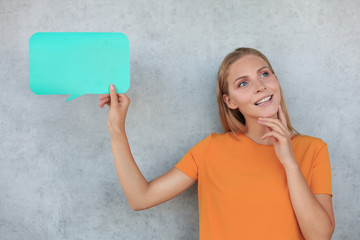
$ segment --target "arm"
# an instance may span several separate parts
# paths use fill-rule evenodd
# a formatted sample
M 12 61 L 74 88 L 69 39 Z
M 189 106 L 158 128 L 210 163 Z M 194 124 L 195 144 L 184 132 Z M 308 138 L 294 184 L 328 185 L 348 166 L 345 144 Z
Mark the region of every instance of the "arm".
M 131 152 L 126 135 L 125 130 L 111 135 L 111 142 L 113 155 L 118 178 L 122 187 L 131 209 L 138 210 L 143 204 L 144 194 L 147 190 L 148 186 L 148 182 L 144 177 L 138 167 L 131 153 Z
M 290 196 L 293 208 L 297 218 L 300 227 L 305 239 L 315 239 L 320 240 L 325 239 L 330 239 L 334 231 L 335 225 L 334 217 L 332 211 L 328 212 L 317 199 L 314 195 L 311 190 L 308 186 L 299 166 L 295 165 L 293 166 L 287 166 L 285 167 Z M 329 195 L 328 197 L 331 202 L 331 196 Z
M 145 202 L 143 208 L 140 210 L 144 210 L 150 208 L 167 201 L 173 198 L 181 193 L 194 184 L 196 181 L 178 169 L 174 167 L 166 173 L 159 177 L 151 181 L 150 181 L 149 185 L 145 194 Z
M 131 208 L 135 211 L 144 210 L 165 202 L 173 198 L 184 191 L 196 182 L 196 181 L 179 170 L 173 167 L 171 170 L 148 183 L 139 169 L 132 155 L 125 132 L 124 130 L 123 133 L 119 133 L 111 136 L 112 147 L 117 174 L 121 185 Z
M 132 155 L 125 131 L 125 119 L 130 100 L 125 94 L 116 94 L 115 88 L 110 88 L 110 94 L 105 94 L 99 98 L 102 101 L 98 105 L 102 108 L 105 104 L 109 106 L 108 126 L 111 139 L 112 148 L 117 174 L 121 185 L 131 208 L 136 211 L 145 209 L 157 205 L 174 197 L 182 192 L 196 182 L 195 180 L 183 173 L 178 169 L 174 169 L 148 183 L 139 169 Z
M 319 194 L 315 197 L 308 185 L 298 164 L 295 158 L 291 142 L 292 133 L 288 130 L 286 118 L 282 110 L 281 105 L 279 105 L 279 119 L 265 118 L 259 118 L 259 123 L 266 126 L 267 133 L 261 137 L 263 139 L 271 137 L 274 148 L 278 158 L 285 168 L 290 197 L 293 208 L 302 233 L 306 239 L 317 239 L 315 240 L 331 239 L 334 230 L 335 224 L 332 207 L 332 200 L 330 194 Z M 325 155 L 324 154 L 323 158 L 329 157 Z M 325 166 L 328 168 L 331 166 Z M 326 154 L 327 152 L 322 153 Z M 325 170 L 329 171 L 330 169 Z

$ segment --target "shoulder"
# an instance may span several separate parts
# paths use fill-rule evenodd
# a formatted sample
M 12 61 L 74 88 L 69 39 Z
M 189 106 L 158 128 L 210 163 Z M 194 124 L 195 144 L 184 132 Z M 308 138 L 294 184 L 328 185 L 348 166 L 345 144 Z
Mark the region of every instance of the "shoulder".
M 210 132 L 206 137 L 199 141 L 197 145 L 208 145 L 211 143 L 222 142 L 229 137 L 227 133 L 220 133 Z
M 213 137 L 211 138 L 218 139 L 225 137 L 226 134 L 227 136 L 227 133 L 217 133 L 213 132 L 209 134 Z
M 226 141 L 229 137 L 229 136 L 228 132 L 224 133 L 214 133 L 214 132 L 210 134 L 211 140 L 211 141 L 213 144 L 220 143 L 224 143 L 224 141 Z
M 300 135 L 295 136 L 294 139 L 293 138 L 295 144 L 302 147 L 313 148 L 320 149 L 328 144 L 320 138 L 308 135 L 298 134 Z
M 211 140 L 212 140 L 212 134 L 214 133 L 210 133 L 210 134 L 200 137 L 200 141 L 199 139 L 198 142 L 194 145 L 193 146 L 191 150 L 194 151 L 202 151 L 207 149 L 209 145 Z

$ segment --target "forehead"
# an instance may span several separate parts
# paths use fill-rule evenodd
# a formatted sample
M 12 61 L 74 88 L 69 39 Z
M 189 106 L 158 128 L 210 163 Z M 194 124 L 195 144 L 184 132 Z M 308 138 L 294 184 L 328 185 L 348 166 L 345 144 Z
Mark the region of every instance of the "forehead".
M 238 78 L 236 77 L 245 76 L 249 76 L 255 73 L 260 68 L 264 66 L 265 66 L 269 67 L 267 63 L 261 57 L 253 55 L 247 55 L 237 60 L 229 67 L 228 74 L 228 79 L 231 80 Z

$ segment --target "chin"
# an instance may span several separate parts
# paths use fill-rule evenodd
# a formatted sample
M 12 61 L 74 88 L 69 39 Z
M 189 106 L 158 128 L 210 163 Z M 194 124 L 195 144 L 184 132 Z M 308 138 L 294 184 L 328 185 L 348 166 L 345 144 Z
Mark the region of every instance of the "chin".
M 271 109 L 266 109 L 263 113 L 259 114 L 262 115 L 259 117 L 270 118 L 277 118 L 278 107 L 274 108 L 276 107 L 272 107 Z

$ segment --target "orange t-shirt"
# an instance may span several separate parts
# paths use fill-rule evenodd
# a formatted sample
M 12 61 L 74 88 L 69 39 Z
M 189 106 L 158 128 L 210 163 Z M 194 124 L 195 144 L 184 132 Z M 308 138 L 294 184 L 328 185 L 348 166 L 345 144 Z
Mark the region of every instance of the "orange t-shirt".
M 222 134 L 213 133 L 193 146 L 175 166 L 177 168 L 198 182 L 199 226 L 199 232 L 200 240 L 268 239 L 285 240 L 290 240 L 304 239 L 300 229 L 291 203 L 285 169 L 277 157 L 273 145 L 261 145 L 248 138 L 245 134 L 239 135 L 240 140 L 236 139 L 231 131 Z M 331 170 L 327 144 L 319 138 L 303 135 L 296 135 L 291 140 L 295 157 L 310 188 L 314 194 L 325 193 L 332 195 Z

